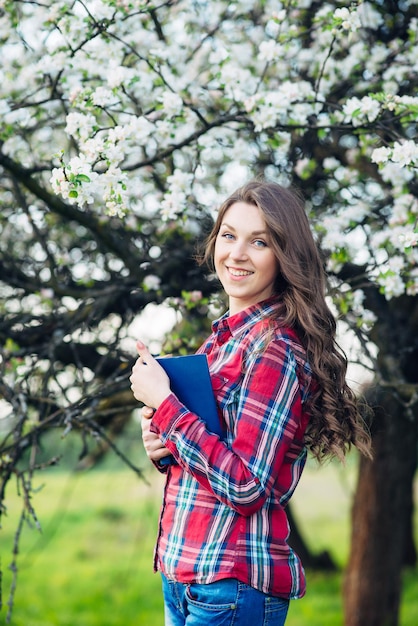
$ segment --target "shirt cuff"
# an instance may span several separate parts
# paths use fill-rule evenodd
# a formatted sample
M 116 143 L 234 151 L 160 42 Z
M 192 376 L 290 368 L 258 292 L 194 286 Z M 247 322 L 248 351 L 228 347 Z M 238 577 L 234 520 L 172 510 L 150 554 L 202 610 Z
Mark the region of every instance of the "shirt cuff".
M 157 434 L 162 436 L 162 440 L 167 439 L 171 430 L 175 428 L 176 423 L 181 419 L 183 415 L 189 413 L 189 411 L 178 399 L 174 393 L 170 393 L 170 395 L 165 398 L 153 415 L 151 423 L 151 430 Z

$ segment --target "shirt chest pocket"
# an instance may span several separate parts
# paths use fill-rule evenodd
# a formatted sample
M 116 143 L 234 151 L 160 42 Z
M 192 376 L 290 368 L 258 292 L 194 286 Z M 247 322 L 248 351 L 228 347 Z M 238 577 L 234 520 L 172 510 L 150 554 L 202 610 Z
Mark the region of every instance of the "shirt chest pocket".
M 211 374 L 211 382 L 218 409 L 219 416 L 222 424 L 223 428 L 225 428 L 225 402 L 228 397 L 228 379 L 222 375 L 216 374 Z
M 213 390 L 216 400 L 218 407 L 218 409 L 222 414 L 224 410 L 230 396 L 230 388 L 228 379 L 224 376 L 217 374 L 213 374 L 215 375 L 211 375 L 211 381 Z
M 225 386 L 226 387 L 228 383 L 228 379 L 225 377 L 219 374 L 211 374 L 211 381 L 214 392 L 217 397 L 217 393 L 221 393 Z
M 234 425 L 236 421 L 236 415 L 241 384 L 239 383 L 242 381 L 232 381 L 226 377 L 219 374 L 212 374 L 211 377 L 212 385 L 217 403 L 221 421 L 224 428 L 226 427 L 225 439 L 228 443 L 232 436 L 233 438 Z

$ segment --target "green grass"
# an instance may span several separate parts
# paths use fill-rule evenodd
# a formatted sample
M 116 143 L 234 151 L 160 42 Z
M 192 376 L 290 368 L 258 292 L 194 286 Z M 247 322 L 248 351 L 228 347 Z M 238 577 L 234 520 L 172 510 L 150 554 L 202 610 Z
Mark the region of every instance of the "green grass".
M 44 489 L 35 497 L 35 507 L 43 528 L 42 534 L 29 528 L 25 529 L 18 563 L 19 571 L 12 625 L 19 626 L 105 626 L 161 623 L 154 617 L 162 612 L 159 578 L 152 573 L 152 550 L 157 526 L 160 486 L 147 487 L 133 473 L 125 472 L 94 472 L 82 476 L 78 475 L 48 474 Z M 18 499 L 10 495 L 9 514 L 3 524 L 2 545 L 10 547 L 20 504 Z M 3 595 L 7 593 L 11 576 L 6 569 L 6 556 L 2 548 L 2 559 L 4 572 Z
M 152 573 L 152 556 L 163 484 L 156 472 L 149 474 L 151 485 L 147 485 L 128 470 L 100 471 L 96 470 L 82 476 L 57 472 L 43 475 L 45 485 L 34 497 L 33 502 L 42 526 L 42 533 L 25 526 L 18 561 L 18 581 L 11 626 L 163 626 L 163 612 L 159 576 Z M 354 470 L 344 471 L 334 464 L 319 470 L 308 466 L 294 498 L 294 511 L 311 548 L 318 552 L 327 548 L 342 567 L 347 558 L 349 546 L 349 510 L 354 483 Z M 342 626 L 341 587 L 342 574 L 324 574 L 308 572 L 308 592 L 304 599 L 292 602 L 286 626 Z M 0 624 L 5 624 L 7 609 L 6 603 L 11 583 L 10 563 L 14 532 L 21 505 L 20 499 L 10 487 L 7 497 L 8 515 L 4 518 L 0 538 L 3 579 L 3 609 L 0 613 Z M 400 626 L 415 626 L 418 622 L 418 578 L 415 572 L 406 572 Z

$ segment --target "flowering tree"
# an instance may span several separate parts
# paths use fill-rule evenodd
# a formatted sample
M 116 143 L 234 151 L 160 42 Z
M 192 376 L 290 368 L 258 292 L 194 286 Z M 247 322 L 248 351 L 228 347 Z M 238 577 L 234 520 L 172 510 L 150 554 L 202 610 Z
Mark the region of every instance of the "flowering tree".
M 134 405 L 126 382 L 133 356 L 129 343 L 131 321 L 149 303 L 174 302 L 198 319 L 206 319 L 208 300 L 216 294 L 217 284 L 192 262 L 195 242 L 201 238 L 221 197 L 255 174 L 301 187 L 327 265 L 335 308 L 357 336 L 361 349 L 357 358 L 374 373 L 373 392 L 380 409 L 374 421 L 375 461 L 362 461 L 354 511 L 352 551 L 345 586 L 347 625 L 397 623 L 405 531 L 410 515 L 417 446 L 418 279 L 417 222 L 418 207 L 416 122 L 417 114 L 418 4 L 416 0 L 342 3 L 287 0 L 243 1 L 46 0 L 42 2 L 0 0 L 0 208 L 1 247 L 0 261 L 3 421 L 4 438 L 1 444 L 2 500 L 10 477 L 16 475 L 25 494 L 23 515 L 35 516 L 30 503 L 31 476 L 37 470 L 37 441 L 49 428 L 78 429 L 113 446 L 112 435 L 123 427 Z M 396 516 L 386 515 L 396 502 Z

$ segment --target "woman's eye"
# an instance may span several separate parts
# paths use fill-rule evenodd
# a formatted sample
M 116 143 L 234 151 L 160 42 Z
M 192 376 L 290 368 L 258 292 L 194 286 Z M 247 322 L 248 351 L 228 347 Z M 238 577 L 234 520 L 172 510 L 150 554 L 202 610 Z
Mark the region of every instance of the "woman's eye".
M 233 239 L 233 235 L 231 233 L 225 232 L 227 233 L 223 233 L 222 236 L 223 237 L 229 240 Z
M 258 239 L 254 241 L 254 245 L 257 247 L 267 247 L 267 243 L 263 240 Z

